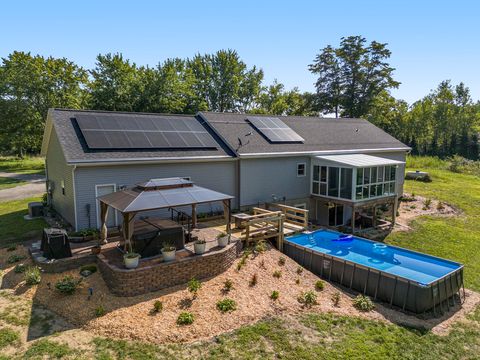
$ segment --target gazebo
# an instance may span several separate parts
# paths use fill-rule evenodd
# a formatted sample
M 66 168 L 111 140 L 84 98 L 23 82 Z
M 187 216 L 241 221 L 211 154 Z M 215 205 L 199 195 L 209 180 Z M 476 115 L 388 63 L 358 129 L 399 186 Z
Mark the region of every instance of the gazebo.
M 192 227 L 196 227 L 197 221 L 197 205 L 201 204 L 221 201 L 223 203 L 224 215 L 226 223 L 226 231 L 229 235 L 231 231 L 230 224 L 231 220 L 231 200 L 233 196 L 225 194 L 196 185 L 191 181 L 181 178 L 164 178 L 160 179 L 152 179 L 137 185 L 132 188 L 119 191 L 99 197 L 100 207 L 101 231 L 101 242 L 107 243 L 107 228 L 106 223 L 109 207 L 113 208 L 122 214 L 123 222 L 123 235 L 125 242 L 125 247 L 132 251 L 131 240 L 133 233 L 133 221 L 137 213 L 145 211 L 178 207 L 191 206 Z

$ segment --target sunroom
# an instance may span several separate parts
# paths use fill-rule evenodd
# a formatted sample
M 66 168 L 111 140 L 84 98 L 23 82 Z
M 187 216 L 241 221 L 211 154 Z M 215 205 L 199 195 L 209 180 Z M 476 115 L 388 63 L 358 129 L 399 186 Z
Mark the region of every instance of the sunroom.
M 402 192 L 404 162 L 392 159 L 363 154 L 348 154 L 346 155 L 329 155 L 313 157 L 311 164 L 311 195 L 314 201 L 315 217 L 319 225 L 333 227 L 340 227 L 353 232 L 370 228 L 374 228 L 378 225 L 377 218 L 377 208 L 381 208 L 385 214 L 389 212 L 391 219 L 389 225 L 393 226 L 395 222 L 396 209 L 398 196 Z

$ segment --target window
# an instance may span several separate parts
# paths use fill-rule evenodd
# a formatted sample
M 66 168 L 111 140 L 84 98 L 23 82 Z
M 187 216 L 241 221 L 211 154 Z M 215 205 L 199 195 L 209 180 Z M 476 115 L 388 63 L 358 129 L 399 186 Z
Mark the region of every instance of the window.
M 327 167 L 325 166 L 314 165 L 312 171 L 313 171 L 312 178 L 312 193 L 318 195 L 326 195 L 327 189 Z
M 304 163 L 298 163 L 297 166 L 297 177 L 302 177 L 306 176 L 306 164 Z
M 329 208 L 329 226 L 340 226 L 344 224 L 343 219 L 343 213 L 344 209 L 343 205 L 338 205 L 336 204 L 330 207 Z
M 339 195 L 339 170 L 341 170 L 337 167 L 328 167 L 328 196 L 333 197 L 338 197 Z
M 61 180 L 61 187 L 62 195 L 65 195 L 65 185 L 64 180 Z
M 312 175 L 312 193 L 318 195 L 340 198 L 351 199 L 352 197 L 352 185 L 353 169 L 349 168 L 331 167 L 316 165 L 312 167 L 313 174 Z M 360 179 L 360 183 L 362 183 L 362 179 Z
M 355 200 L 360 200 L 384 196 L 395 195 L 396 166 L 384 166 L 365 168 L 358 168 L 357 171 L 355 195 Z
M 353 170 L 350 168 L 341 168 L 340 185 L 340 197 L 346 199 L 351 199 L 352 195 L 352 178 Z

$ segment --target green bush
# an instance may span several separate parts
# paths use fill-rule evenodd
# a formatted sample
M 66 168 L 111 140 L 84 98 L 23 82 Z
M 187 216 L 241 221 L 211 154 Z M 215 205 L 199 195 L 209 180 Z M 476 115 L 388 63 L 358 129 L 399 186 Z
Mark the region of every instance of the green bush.
M 333 293 L 331 299 L 334 306 L 337 307 L 339 306 L 339 301 L 340 303 L 341 296 L 340 292 L 336 291 L 338 292 Z
M 193 278 L 188 282 L 187 286 L 188 290 L 196 297 L 199 289 L 200 289 L 202 285 L 201 285 L 200 281 L 195 278 Z
M 321 280 L 317 280 L 319 281 L 316 281 L 315 285 L 315 289 L 318 291 L 322 291 L 324 289 L 324 285 L 325 286 L 323 281 Z
M 69 295 L 73 294 L 76 290 L 77 287 L 80 283 L 82 279 L 75 279 L 71 276 L 70 275 L 66 275 L 60 280 L 56 282 L 55 286 L 57 290 L 61 293 Z
M 106 311 L 104 307 L 102 306 L 104 305 L 99 305 L 99 306 L 95 308 L 95 316 L 97 317 L 101 317 L 105 315 L 106 313 Z
M 17 245 L 16 244 L 12 244 L 8 246 L 7 249 L 8 252 L 15 251 L 17 249 Z
M 41 279 L 41 275 L 40 268 L 36 266 L 26 267 L 24 274 L 25 283 L 28 285 L 35 285 L 40 283 Z
M 278 278 L 280 278 L 282 274 L 283 273 L 279 270 L 277 270 L 273 272 L 273 277 Z
M 424 207 L 425 211 L 426 209 L 430 209 L 430 208 L 432 201 L 430 198 L 426 198 L 424 201 Z
M 270 298 L 273 300 L 277 300 L 279 297 L 279 291 L 275 290 L 271 292 Z
M 367 296 L 366 296 L 359 294 L 358 296 L 353 299 L 353 306 L 357 309 L 361 311 L 366 312 L 372 311 L 375 307 L 375 306 L 371 299 Z
M 12 264 L 20 261 L 26 259 L 26 257 L 22 255 L 14 254 L 13 254 L 8 257 L 7 262 L 8 264 Z
M 17 264 L 14 269 L 14 272 L 17 273 L 24 273 L 26 269 L 26 265 L 24 264 Z
M 93 264 L 88 264 L 90 265 L 85 265 L 80 268 L 80 272 L 82 272 L 86 270 L 90 271 L 91 273 L 95 273 L 97 270 L 97 266 Z
M 261 253 L 265 252 L 267 249 L 267 245 L 266 241 L 262 240 L 261 240 L 257 242 L 254 248 L 255 251 Z
M 317 295 L 312 291 L 307 291 L 300 294 L 297 299 L 298 301 L 299 302 L 305 306 L 310 307 L 316 304 L 317 302 Z
M 193 323 L 195 318 L 193 314 L 189 312 L 183 312 L 181 313 L 180 313 L 176 321 L 178 325 L 188 325 Z
M 228 280 L 225 280 L 224 284 L 223 291 L 228 292 L 233 289 L 233 283 L 231 279 L 226 279 Z
M 232 299 L 226 298 L 222 300 L 219 300 L 216 304 L 217 309 L 221 311 L 223 313 L 230 312 L 236 310 L 236 302 Z
M 278 261 L 278 264 L 281 266 L 285 265 L 286 261 L 285 257 L 280 257 Z
M 154 312 L 158 312 L 157 313 L 162 311 L 163 309 L 163 303 L 161 301 L 157 300 L 156 300 L 153 305 L 153 308 Z

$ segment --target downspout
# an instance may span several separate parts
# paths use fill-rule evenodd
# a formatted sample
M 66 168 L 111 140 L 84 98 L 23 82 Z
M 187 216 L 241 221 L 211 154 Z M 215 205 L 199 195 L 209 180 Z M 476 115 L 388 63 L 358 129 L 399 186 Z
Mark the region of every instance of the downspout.
M 75 231 L 79 231 L 78 227 L 77 210 L 76 191 L 75 172 L 77 166 L 73 164 L 72 169 L 72 179 L 73 195 L 74 215 L 74 219 L 75 223 L 74 225 Z
M 236 175 L 237 173 L 236 184 L 236 189 L 237 205 L 237 209 L 240 210 L 241 206 L 241 164 L 241 160 L 239 157 L 237 160 L 237 168 Z

